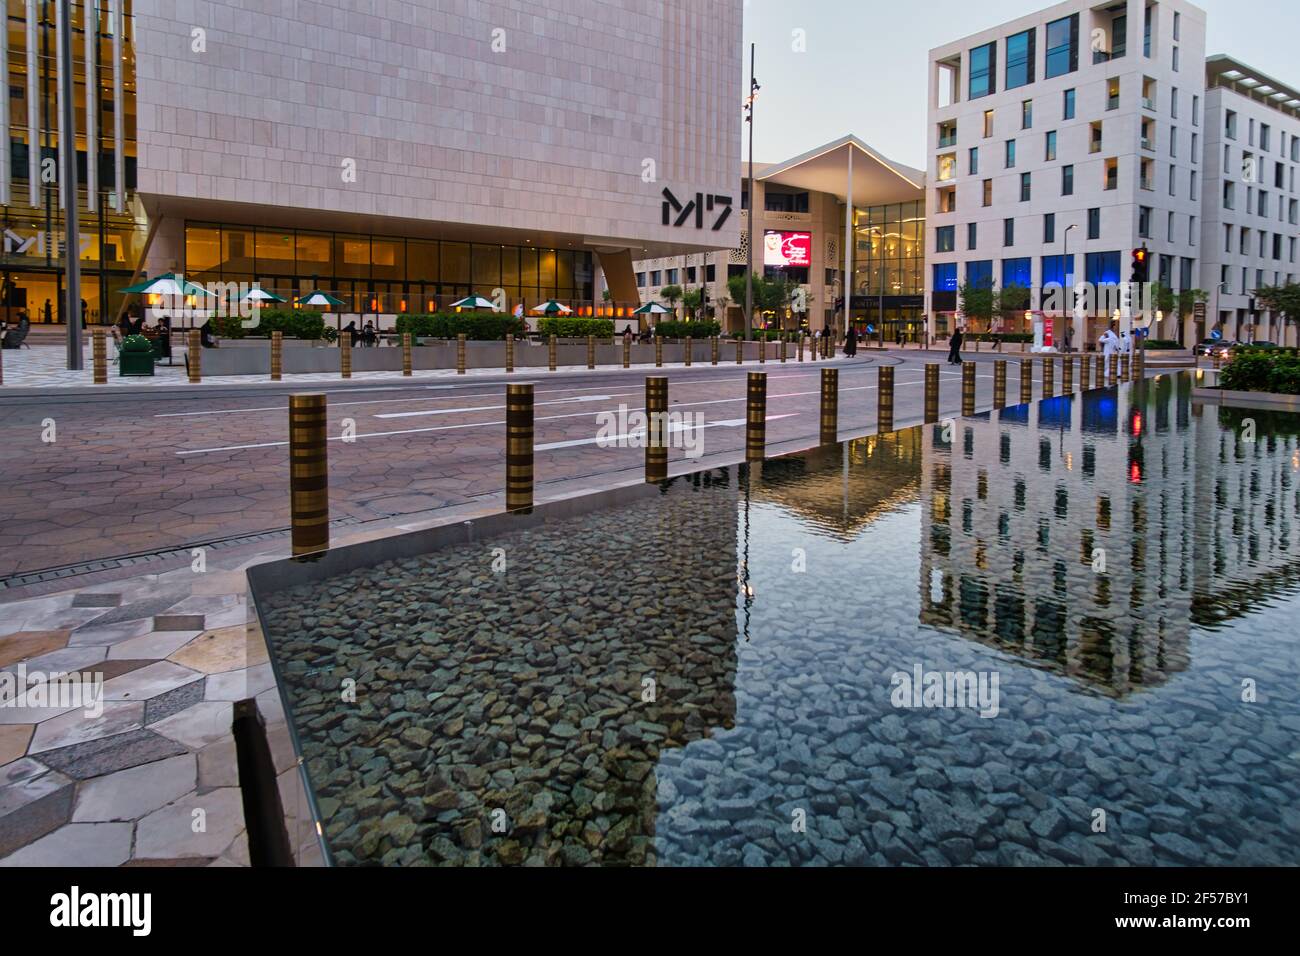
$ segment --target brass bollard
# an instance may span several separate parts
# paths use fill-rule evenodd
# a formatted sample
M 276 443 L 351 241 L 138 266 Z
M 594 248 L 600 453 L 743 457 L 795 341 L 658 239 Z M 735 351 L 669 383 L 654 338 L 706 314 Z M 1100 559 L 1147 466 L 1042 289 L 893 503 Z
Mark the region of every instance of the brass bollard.
M 587 338 L 587 369 L 594 370 L 596 366 L 595 360 L 596 352 L 595 336 L 590 334 Z
M 106 333 L 106 329 L 98 328 L 92 332 L 93 364 L 93 384 L 107 384 Z
M 655 339 L 655 359 L 656 367 L 662 367 L 663 363 L 662 337 L 656 334 Z
M 506 506 L 508 511 L 531 509 L 533 505 L 534 465 L 534 405 L 533 384 L 507 384 L 506 409 Z
M 552 334 L 548 340 L 548 355 L 549 371 L 554 372 L 557 367 L 557 360 L 556 356 L 557 350 L 557 337 Z
M 514 373 L 514 337 L 512 333 L 507 333 L 505 340 L 505 371 L 508 373 Z
M 466 374 L 466 333 L 459 333 L 457 336 L 457 374 L 461 375 Z
M 804 360 L 804 335 L 802 331 L 800 331 L 797 344 L 797 359 L 801 364 Z
M 647 423 L 647 429 L 645 459 L 645 479 L 649 484 L 667 479 L 668 446 L 667 437 L 668 377 L 647 377 L 645 388 L 645 404 Z
M 1120 381 L 1126 381 L 1130 380 L 1130 358 L 1128 354 L 1122 354 L 1119 359 L 1120 365 L 1120 374 L 1119 372 Z
M 894 366 L 881 366 L 878 370 L 878 398 L 877 421 L 877 434 L 884 434 L 893 431 L 894 387 Z
M 1080 375 L 1080 391 L 1087 391 L 1091 389 L 1090 378 L 1091 367 L 1086 354 L 1080 357 L 1080 365 L 1079 369 Z
M 711 350 L 711 363 L 713 366 L 717 366 L 719 362 L 719 340 L 718 336 L 710 336 Z
M 994 384 L 993 407 L 999 409 L 1006 407 L 1007 360 L 996 360 L 994 364 Z
M 1049 356 L 1043 358 L 1042 363 L 1042 398 L 1049 398 L 1054 397 L 1055 393 L 1054 368 L 1054 360 Z
M 413 375 L 413 367 L 412 338 L 410 333 L 402 333 L 402 373 L 404 377 L 409 377 Z
M 976 377 L 976 367 L 974 361 L 963 361 L 962 366 L 962 416 L 971 416 L 975 414 Z
M 1071 357 L 1066 356 L 1061 359 L 1062 367 L 1062 393 L 1068 395 L 1073 393 L 1073 361 Z
M 740 365 L 743 364 L 743 358 L 744 340 L 739 338 L 736 341 L 736 364 Z
M 280 381 L 282 377 L 283 335 L 279 330 L 271 332 L 270 376 L 272 381 Z
M 838 439 L 838 369 L 830 368 L 823 368 L 821 374 L 820 438 L 821 444 L 834 444 Z
M 318 393 L 291 395 L 289 399 L 291 541 L 293 554 L 297 555 L 326 550 L 329 546 L 329 513 L 327 447 L 327 412 L 326 395 Z
M 631 347 L 632 341 L 630 336 L 625 336 L 623 340 L 623 368 L 627 369 L 630 368 Z
M 689 368 L 692 364 L 693 338 L 689 336 L 685 337 L 684 354 L 684 365 Z
M 1107 362 L 1107 384 L 1111 386 L 1115 385 L 1117 380 L 1119 360 L 1119 355 L 1111 355 Z
M 938 421 L 939 395 L 939 367 L 937 363 L 926 363 L 925 368 L 924 391 L 924 423 L 932 423 Z
M 352 376 L 352 353 L 351 336 L 345 332 L 340 334 L 339 344 L 340 362 L 340 371 L 342 379 L 350 379 Z
M 1032 401 L 1032 391 L 1033 363 L 1031 359 L 1022 359 L 1020 363 L 1020 394 L 1019 398 L 1020 404 L 1026 404 Z
M 1134 355 L 1134 377 L 1140 380 L 1145 378 L 1145 347 L 1138 349 Z
M 760 364 L 764 364 L 766 360 L 767 342 L 766 330 L 760 335 L 759 342 L 759 360 Z
M 781 335 L 779 348 L 780 352 L 780 363 L 787 363 L 788 351 L 788 341 L 784 331 Z
M 191 329 L 188 335 L 188 379 L 190 383 L 199 383 L 201 379 L 201 338 L 199 330 Z
M 1217 371 L 1221 368 L 1221 355 L 1216 349 L 1212 356 L 1212 368 Z
M 1094 366 L 1096 385 L 1099 388 L 1104 387 L 1106 372 L 1106 361 L 1103 354 L 1097 353 L 1094 358 Z
M 766 395 L 766 372 L 749 372 L 748 376 L 747 391 L 746 461 L 763 461 L 765 449 Z

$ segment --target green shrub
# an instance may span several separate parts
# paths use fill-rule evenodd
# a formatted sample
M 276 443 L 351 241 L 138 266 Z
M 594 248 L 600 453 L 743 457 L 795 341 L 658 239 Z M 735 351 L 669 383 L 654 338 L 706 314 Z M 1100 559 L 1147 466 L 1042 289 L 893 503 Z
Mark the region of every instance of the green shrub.
M 1029 343 L 1033 341 L 1034 337 L 1032 333 L 995 333 L 981 332 L 979 333 L 964 333 L 964 341 L 992 342 L 996 339 L 1004 343 Z
M 124 337 L 121 348 L 123 352 L 151 352 L 153 349 L 153 344 L 150 339 L 142 335 L 134 334 Z
M 1224 389 L 1235 391 L 1262 391 L 1280 394 L 1300 395 L 1300 359 L 1282 350 L 1257 349 L 1239 349 L 1233 359 L 1221 372 L 1220 383 Z
M 778 341 L 782 334 L 782 330 L 774 329 L 762 330 L 756 328 L 753 332 L 753 339 L 757 341 L 764 338 L 768 341 Z M 784 335 L 792 342 L 797 341 L 798 332 L 795 330 L 785 330 Z M 735 339 L 746 339 L 745 332 L 735 332 L 730 334 L 730 338 Z M 812 334 L 805 330 L 804 334 L 808 335 Z
M 568 316 L 547 316 L 540 319 L 538 329 L 540 333 L 547 336 L 554 335 L 560 338 L 584 338 L 588 336 L 595 336 L 599 338 L 608 338 L 614 335 L 614 322 L 608 319 Z
M 711 337 L 720 335 L 721 327 L 717 321 L 710 320 L 692 321 L 670 321 L 659 322 L 655 327 L 656 334 L 667 339 L 682 339 L 689 337 L 696 339 L 707 339 Z
M 277 330 L 286 338 L 314 341 L 324 338 L 325 322 L 324 313 L 316 310 L 263 309 L 258 312 L 258 325 L 253 328 L 245 328 L 243 324 L 245 320 L 238 316 L 214 317 L 212 321 L 214 332 L 220 337 L 228 339 L 239 339 L 251 337 L 268 338 Z
M 416 337 L 446 339 L 454 339 L 460 334 L 465 334 L 469 340 L 480 341 L 504 340 L 507 334 L 522 335 L 526 329 L 524 321 L 507 314 L 466 312 L 454 314 L 404 314 L 397 317 L 395 327 L 397 334 L 409 333 Z
M 1176 341 L 1170 340 L 1150 339 L 1145 342 L 1145 348 L 1148 350 L 1178 350 L 1184 347 Z

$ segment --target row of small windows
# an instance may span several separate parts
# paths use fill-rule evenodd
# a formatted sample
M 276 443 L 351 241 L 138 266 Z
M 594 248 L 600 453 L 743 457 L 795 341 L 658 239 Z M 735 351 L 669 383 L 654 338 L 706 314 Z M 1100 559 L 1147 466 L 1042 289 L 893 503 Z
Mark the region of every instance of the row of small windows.
M 1271 150 L 1271 126 L 1250 118 L 1248 128 L 1248 143 L 1252 148 L 1257 146 L 1263 153 Z M 1285 131 L 1281 131 L 1279 139 L 1279 154 L 1285 156 L 1289 152 L 1291 161 L 1300 163 L 1300 137 L 1292 135 L 1289 140 Z M 1224 110 L 1224 136 L 1228 139 L 1236 141 L 1238 137 L 1238 113 L 1232 110 Z M 1258 145 L 1257 142 L 1257 126 L 1258 128 Z
M 1001 259 L 999 270 L 995 271 L 993 259 L 966 260 L 964 264 L 965 283 L 973 287 L 994 288 L 996 278 L 1000 278 L 1000 287 L 1041 288 L 1054 285 L 1070 286 L 1081 278 L 1092 285 L 1116 284 L 1122 280 L 1123 252 L 1116 250 L 1064 255 L 1046 255 L 1039 258 L 1040 279 L 1036 284 L 1033 280 L 1033 257 L 1012 257 Z M 1174 289 L 1174 273 L 1177 264 L 1178 289 L 1192 288 L 1196 259 L 1160 255 L 1158 259 L 1157 282 Z M 932 292 L 953 292 L 959 289 L 958 262 L 932 264 Z M 1080 259 L 1083 259 L 1083 275 L 1076 272 Z M 1264 285 L 1262 280 L 1255 285 Z
M 1255 230 L 1253 238 L 1251 228 L 1240 227 L 1234 244 L 1234 225 L 1225 224 L 1224 229 L 1225 237 L 1224 252 L 1229 254 L 1236 253 L 1243 256 L 1250 256 L 1254 254 L 1252 250 L 1257 246 L 1257 258 L 1283 259 L 1283 243 L 1287 242 L 1288 254 L 1288 261 L 1292 263 L 1296 262 L 1296 236 L 1288 237 L 1278 233 L 1272 233 L 1262 230 Z

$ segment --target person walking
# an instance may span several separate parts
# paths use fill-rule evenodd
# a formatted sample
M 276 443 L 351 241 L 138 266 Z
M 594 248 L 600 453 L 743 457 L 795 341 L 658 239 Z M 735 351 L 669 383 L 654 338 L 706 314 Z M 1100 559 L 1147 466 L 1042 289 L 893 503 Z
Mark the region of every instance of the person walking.
M 1099 338 L 1098 345 L 1102 349 L 1105 371 L 1109 374 L 1112 362 L 1117 361 L 1117 356 L 1120 346 L 1119 338 L 1115 330 L 1115 323 L 1113 320 Z
M 845 337 L 845 353 L 847 357 L 856 357 L 857 339 L 856 327 L 850 324 Z
M 949 342 L 949 347 L 948 364 L 961 365 L 961 358 L 960 352 L 964 337 L 961 327 L 955 327 Z

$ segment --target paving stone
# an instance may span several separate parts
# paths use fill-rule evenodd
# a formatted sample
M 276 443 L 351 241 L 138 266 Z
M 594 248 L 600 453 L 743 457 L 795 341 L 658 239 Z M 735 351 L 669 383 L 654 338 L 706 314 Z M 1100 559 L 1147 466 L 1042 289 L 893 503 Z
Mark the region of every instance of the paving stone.
M 140 669 L 106 682 L 104 686 L 104 696 L 106 700 L 121 700 L 130 699 L 145 700 L 179 687 L 201 676 L 194 671 L 166 661 L 158 661 Z
M 26 753 L 26 749 L 32 735 L 35 724 L 13 724 L 11 725 L 0 725 L 0 767 L 4 766 L 19 759 Z
M 223 700 L 236 701 L 257 696 L 268 690 L 276 688 L 273 672 L 269 663 L 249 668 L 211 675 L 207 679 L 205 698 L 209 700 Z
M 78 780 L 88 779 L 186 752 L 186 747 L 144 728 L 59 749 L 42 752 L 40 760 L 52 768 Z
M 69 819 L 73 805 L 74 787 L 62 774 L 47 774 L 42 777 L 0 791 L 0 860 L 21 847 L 25 846 L 64 825 Z M 11 802 L 15 805 L 6 810 L 5 804 Z
M 63 826 L 12 854 L 0 859 L 0 866 L 12 867 L 49 866 L 109 867 L 122 865 L 131 855 L 132 823 L 118 823 L 74 823 Z
M 0 667 L 4 667 L 63 648 L 68 644 L 71 631 L 64 629 L 59 630 L 23 631 L 0 637 Z
M 121 603 L 122 595 L 114 593 L 81 592 L 75 596 L 72 603 L 72 607 L 100 607 L 117 608 Z
M 178 741 L 195 750 L 232 735 L 233 709 L 231 702 L 213 701 L 196 703 L 185 709 L 151 724 L 151 730 Z
M 195 631 L 152 631 L 118 643 L 109 648 L 108 657 L 112 659 L 119 658 L 127 658 L 146 659 L 150 662 L 165 658 L 193 638 Z
M 244 829 L 242 796 L 239 788 L 222 788 L 201 795 L 194 791 L 138 821 L 136 833 L 136 857 L 141 859 L 189 856 L 218 857 Z M 203 810 L 204 831 L 196 833 L 193 828 L 196 808 Z
M 197 766 L 195 755 L 187 753 L 82 782 L 77 786 L 72 822 L 91 822 L 121 820 L 135 820 L 175 800 L 196 788 Z
M 91 717 L 81 708 L 68 712 L 38 725 L 29 748 L 33 754 L 71 746 L 80 743 L 120 734 L 141 727 L 143 723 L 144 701 L 103 702 L 102 711 L 97 717 Z
M 206 746 L 197 753 L 198 771 L 198 789 L 203 790 L 225 787 L 237 787 L 239 783 L 239 775 L 236 745 L 232 736 L 231 738 L 214 742 Z
M 239 625 L 204 632 L 181 648 L 168 656 L 169 660 L 209 674 L 220 673 L 258 665 L 268 660 L 264 642 L 260 640 L 250 640 L 246 626 Z
M 130 622 L 155 617 L 189 596 L 187 589 L 174 589 L 145 599 L 124 604 L 79 626 L 76 630 L 81 630 L 104 627 L 111 624 Z
M 155 615 L 153 626 L 156 631 L 202 631 L 205 626 L 203 614 L 171 614 L 169 615 Z
M 149 725 L 179 712 L 204 699 L 207 678 L 200 678 L 192 682 L 157 696 L 147 701 L 144 714 L 144 724 Z

